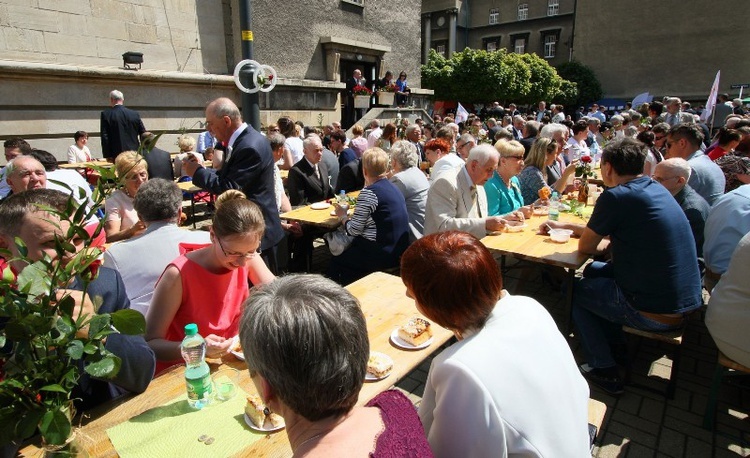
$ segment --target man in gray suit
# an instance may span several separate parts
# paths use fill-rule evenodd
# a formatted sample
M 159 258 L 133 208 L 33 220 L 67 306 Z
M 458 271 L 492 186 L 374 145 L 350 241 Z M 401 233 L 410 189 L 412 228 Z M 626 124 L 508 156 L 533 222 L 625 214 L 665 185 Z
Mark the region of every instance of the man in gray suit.
M 168 264 L 182 254 L 203 245 L 210 243 L 210 234 L 205 231 L 193 231 L 179 228 L 177 224 L 180 219 L 182 204 L 182 193 L 174 182 L 158 178 L 150 179 L 140 187 L 134 198 L 134 207 L 140 219 L 146 226 L 146 231 L 140 236 L 114 244 L 105 252 L 103 265 L 119 271 L 122 277 L 127 295 L 131 304 L 131 308 L 140 311 L 145 316 L 151 301 L 156 283 Z
M 413 142 L 403 140 L 395 142 L 390 151 L 391 161 L 391 167 L 395 174 L 389 179 L 404 196 L 406 204 L 409 222 L 410 242 L 414 242 L 424 235 L 425 211 L 428 192 L 430 186 L 425 174 L 418 168 L 419 156 L 418 151 Z
M 486 196 L 483 185 L 493 174 L 499 162 L 499 152 L 489 144 L 481 144 L 471 150 L 465 165 L 455 172 L 447 172 L 440 175 L 433 183 L 428 193 L 425 221 L 425 235 L 433 233 L 451 230 L 458 230 L 467 232 L 480 239 L 489 232 L 502 230 L 505 226 L 505 220 L 498 216 L 488 216 Z

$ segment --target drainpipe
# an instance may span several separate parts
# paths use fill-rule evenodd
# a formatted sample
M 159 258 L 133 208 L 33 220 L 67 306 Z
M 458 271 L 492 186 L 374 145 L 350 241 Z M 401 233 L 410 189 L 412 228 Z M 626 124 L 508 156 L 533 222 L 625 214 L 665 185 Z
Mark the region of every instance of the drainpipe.
M 251 0 L 239 0 L 240 25 L 241 33 L 241 44 L 242 60 L 253 59 L 253 43 L 252 20 L 252 9 Z M 242 109 L 243 119 L 254 128 L 259 131 L 261 127 L 259 105 L 259 97 L 258 93 L 250 94 L 242 92 Z M 255 84 L 250 84 L 246 81 L 242 81 L 245 87 L 251 87 Z M 251 76 L 248 72 L 243 72 L 246 80 Z

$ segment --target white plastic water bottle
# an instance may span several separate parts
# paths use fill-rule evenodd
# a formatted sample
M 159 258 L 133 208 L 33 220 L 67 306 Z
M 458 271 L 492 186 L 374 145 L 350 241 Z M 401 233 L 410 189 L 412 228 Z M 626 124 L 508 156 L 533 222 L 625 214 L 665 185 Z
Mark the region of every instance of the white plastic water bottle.
M 337 202 L 341 205 L 343 205 L 347 203 L 347 198 L 345 190 L 342 189 L 337 197 Z
M 559 207 L 560 205 L 558 193 L 554 191 L 551 196 L 550 201 L 549 215 L 548 216 L 549 220 L 556 221 L 559 219 Z
M 194 322 L 185 326 L 185 337 L 180 346 L 182 356 L 186 363 L 185 375 L 188 401 L 191 407 L 200 409 L 210 403 L 213 389 L 209 367 L 205 361 L 206 349 L 206 343 L 204 339 L 198 332 L 198 327 Z

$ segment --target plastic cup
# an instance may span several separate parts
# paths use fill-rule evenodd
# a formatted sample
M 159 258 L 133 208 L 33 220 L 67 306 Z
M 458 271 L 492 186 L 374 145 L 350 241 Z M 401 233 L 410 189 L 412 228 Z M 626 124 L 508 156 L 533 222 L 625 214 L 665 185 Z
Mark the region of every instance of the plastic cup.
M 214 391 L 216 399 L 220 401 L 226 401 L 232 399 L 237 394 L 238 388 L 239 371 L 232 368 L 223 368 L 213 374 L 212 379 L 214 386 Z

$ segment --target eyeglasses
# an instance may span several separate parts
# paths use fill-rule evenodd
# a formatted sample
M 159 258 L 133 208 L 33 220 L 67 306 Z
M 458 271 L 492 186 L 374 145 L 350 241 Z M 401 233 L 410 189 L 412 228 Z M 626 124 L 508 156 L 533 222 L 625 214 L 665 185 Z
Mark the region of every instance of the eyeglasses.
M 224 248 L 222 242 L 217 236 L 216 239 L 224 255 L 229 258 L 245 258 L 252 259 L 262 252 L 260 246 L 253 251 L 252 252 L 244 253 L 227 252 Z

